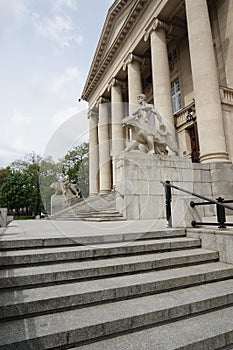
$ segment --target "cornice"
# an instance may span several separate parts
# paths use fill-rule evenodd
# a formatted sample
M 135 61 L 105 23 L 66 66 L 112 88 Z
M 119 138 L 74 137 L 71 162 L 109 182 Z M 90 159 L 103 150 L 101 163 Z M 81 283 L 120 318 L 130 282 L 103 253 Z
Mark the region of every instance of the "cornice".
M 110 8 L 106 19 L 96 51 L 92 63 L 82 94 L 82 100 L 88 100 L 96 86 L 99 79 L 103 74 L 111 60 L 122 43 L 131 30 L 133 25 L 138 17 L 144 6 L 149 0 L 122 0 L 118 1 L 115 1 L 111 8 Z M 125 22 L 108 51 L 103 59 L 104 51 L 107 45 L 112 26 L 117 17 L 124 7 L 131 3 L 134 4 Z

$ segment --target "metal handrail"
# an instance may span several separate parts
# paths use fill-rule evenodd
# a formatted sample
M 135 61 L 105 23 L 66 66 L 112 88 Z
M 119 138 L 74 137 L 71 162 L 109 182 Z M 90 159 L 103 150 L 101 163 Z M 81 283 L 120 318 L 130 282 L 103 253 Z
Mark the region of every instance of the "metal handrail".
M 197 194 L 185 189 L 179 187 L 171 184 L 170 181 L 159 181 L 164 185 L 166 185 L 173 188 L 185 193 L 189 194 L 196 197 L 207 201 L 213 204 L 217 204 L 222 206 L 228 209 L 233 210 L 233 207 L 225 204 L 223 203 L 221 203 L 216 200 L 205 197 L 201 195 Z M 232 201 L 227 201 L 230 202 Z
M 191 201 L 189 206 L 193 207 L 197 205 L 201 205 L 216 204 L 218 222 L 216 223 L 204 222 L 200 222 L 192 221 L 192 226 L 203 225 L 219 225 L 219 228 L 226 228 L 226 225 L 231 226 L 233 226 L 233 223 L 226 223 L 225 208 L 232 210 L 233 210 L 233 207 L 225 204 L 226 203 L 233 203 L 233 200 L 229 200 L 223 201 L 225 200 L 221 197 L 217 198 L 217 200 L 211 199 L 193 192 L 171 184 L 170 181 L 166 180 L 168 181 L 160 181 L 163 185 L 165 189 L 166 205 L 166 210 L 167 226 L 172 227 L 171 203 L 172 196 L 171 195 L 171 188 L 173 188 L 180 191 L 191 195 L 204 200 L 207 202 L 197 203 Z

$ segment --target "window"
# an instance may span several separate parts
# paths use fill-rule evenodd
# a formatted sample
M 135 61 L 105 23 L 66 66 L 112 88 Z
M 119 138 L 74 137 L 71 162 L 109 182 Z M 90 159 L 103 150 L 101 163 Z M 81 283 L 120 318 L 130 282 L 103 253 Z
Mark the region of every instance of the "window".
M 168 55 L 169 64 L 170 64 L 177 60 L 177 52 L 176 48 L 172 48 L 174 49 L 169 50 Z
M 178 79 L 176 81 L 172 82 L 171 87 L 172 98 L 173 110 L 174 113 L 178 112 L 182 107 L 181 98 L 180 83 Z

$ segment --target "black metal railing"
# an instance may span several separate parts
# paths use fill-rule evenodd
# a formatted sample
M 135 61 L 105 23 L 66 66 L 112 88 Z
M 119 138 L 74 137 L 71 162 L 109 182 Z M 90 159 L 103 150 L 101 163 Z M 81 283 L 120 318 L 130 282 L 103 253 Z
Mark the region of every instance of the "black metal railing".
M 191 201 L 190 204 L 191 207 L 206 205 L 216 205 L 217 222 L 198 222 L 194 220 L 191 223 L 193 227 L 204 225 L 212 225 L 217 226 L 220 228 L 225 228 L 228 226 L 233 226 L 233 223 L 227 223 L 226 221 L 225 208 L 233 210 L 233 207 L 228 205 L 228 203 L 233 203 L 233 200 L 225 200 L 221 197 L 219 197 L 215 200 L 206 197 L 195 193 L 172 184 L 168 181 L 160 181 L 163 185 L 165 189 L 165 194 L 166 202 L 165 200 L 166 210 L 166 214 L 167 226 L 171 228 L 172 226 L 172 217 L 171 204 L 172 198 L 171 187 L 177 190 L 191 195 L 192 196 L 199 198 L 206 202 L 197 202 Z

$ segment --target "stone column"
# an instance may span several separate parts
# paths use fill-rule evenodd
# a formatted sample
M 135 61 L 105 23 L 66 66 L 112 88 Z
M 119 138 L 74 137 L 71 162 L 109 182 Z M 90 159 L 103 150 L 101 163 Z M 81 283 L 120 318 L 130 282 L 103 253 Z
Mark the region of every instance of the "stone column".
M 130 115 L 138 108 L 137 105 L 138 105 L 137 96 L 142 93 L 142 84 L 140 67 L 144 60 L 143 58 L 133 54 L 134 53 L 129 53 L 129 54 L 124 61 L 123 66 L 123 70 L 127 70 L 125 69 L 128 68 L 128 87 L 129 109 L 129 115 Z
M 98 114 L 94 110 L 90 110 L 88 114 L 89 122 L 89 195 L 92 196 L 97 195 L 99 191 L 99 159 L 98 138 Z
M 106 98 L 100 97 L 98 101 L 99 109 L 99 122 L 98 126 L 99 146 L 99 181 L 99 193 L 102 194 L 111 191 L 111 172 L 110 155 L 109 132 L 109 102 Z
M 198 128 L 200 147 L 200 158 L 201 162 L 224 162 L 228 161 L 228 155 L 226 151 L 226 146 L 223 123 L 219 86 L 218 77 L 211 30 L 208 11 L 207 0 L 185 0 L 187 21 L 189 42 L 190 53 L 194 90 L 195 104 L 197 116 Z
M 144 37 L 145 41 L 150 37 L 151 49 L 152 75 L 153 88 L 154 104 L 156 108 L 164 118 L 168 121 L 170 125 L 174 126 L 174 122 L 172 102 L 171 88 L 170 73 L 168 57 L 166 38 L 166 34 L 170 32 L 172 28 L 171 26 L 161 21 L 156 18 L 154 18 L 152 22 L 146 29 L 146 33 Z
M 122 119 L 124 115 L 123 101 L 122 94 L 122 90 L 123 82 L 115 78 L 113 78 L 108 85 L 108 89 L 111 90 L 111 112 L 112 134 L 112 150 L 113 172 L 113 189 L 116 185 L 115 172 L 115 157 L 124 150 L 125 142 L 124 131 L 122 125 Z

